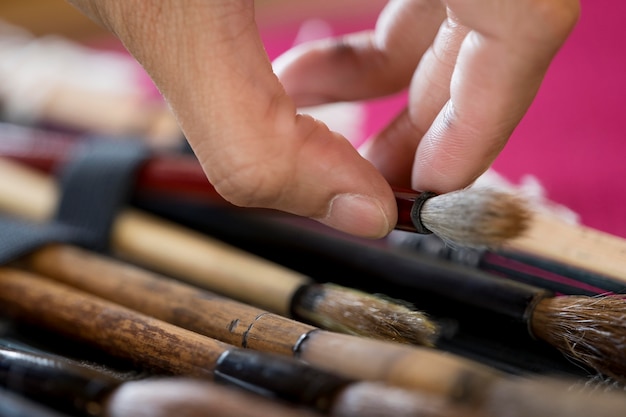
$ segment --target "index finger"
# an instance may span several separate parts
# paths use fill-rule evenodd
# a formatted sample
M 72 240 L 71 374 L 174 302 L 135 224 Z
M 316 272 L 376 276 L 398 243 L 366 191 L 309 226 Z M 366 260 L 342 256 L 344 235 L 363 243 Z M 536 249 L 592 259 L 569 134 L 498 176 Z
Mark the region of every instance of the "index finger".
M 445 192 L 467 186 L 488 168 L 502 148 L 534 99 L 551 61 L 568 36 L 578 18 L 579 6 L 577 0 L 529 0 L 525 1 L 483 0 L 468 1 L 448 0 L 447 5 L 461 23 L 470 29 L 460 48 L 450 86 L 450 97 L 418 145 L 412 176 L 412 184 L 415 189 Z

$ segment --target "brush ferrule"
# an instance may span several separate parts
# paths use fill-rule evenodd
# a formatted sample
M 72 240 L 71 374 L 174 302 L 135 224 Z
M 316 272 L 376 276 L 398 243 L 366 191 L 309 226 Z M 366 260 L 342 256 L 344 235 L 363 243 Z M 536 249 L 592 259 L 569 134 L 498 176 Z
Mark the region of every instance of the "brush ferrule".
M 432 192 L 421 192 L 416 198 L 412 206 L 410 216 L 417 233 L 422 234 L 432 234 L 432 231 L 425 227 L 421 219 L 421 211 L 424 204 L 427 200 L 438 195 Z
M 320 410 L 327 411 L 331 406 L 336 395 L 344 388 L 351 384 L 353 380 L 312 366 L 304 362 L 285 356 L 264 352 L 234 348 L 221 355 L 215 368 L 214 373 L 216 381 L 236 386 L 272 398 L 278 398 L 301 405 L 311 406 Z

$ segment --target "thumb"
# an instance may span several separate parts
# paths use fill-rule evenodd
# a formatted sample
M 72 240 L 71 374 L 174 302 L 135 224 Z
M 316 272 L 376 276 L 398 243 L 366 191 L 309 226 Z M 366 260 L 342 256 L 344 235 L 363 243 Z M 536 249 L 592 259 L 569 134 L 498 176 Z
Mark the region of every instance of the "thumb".
M 127 48 L 144 67 L 172 108 L 184 132 L 210 181 L 224 198 L 238 206 L 271 208 L 315 219 L 334 228 L 359 236 L 382 237 L 394 227 L 397 215 L 392 191 L 380 173 L 354 149 L 350 143 L 318 120 L 297 114 L 293 101 L 288 97 L 273 70 L 262 43 L 254 18 L 254 3 L 246 0 L 190 0 L 183 3 L 172 1 L 155 2 L 143 1 L 129 3 L 122 1 L 104 3 L 97 11 L 97 16 L 120 38 Z

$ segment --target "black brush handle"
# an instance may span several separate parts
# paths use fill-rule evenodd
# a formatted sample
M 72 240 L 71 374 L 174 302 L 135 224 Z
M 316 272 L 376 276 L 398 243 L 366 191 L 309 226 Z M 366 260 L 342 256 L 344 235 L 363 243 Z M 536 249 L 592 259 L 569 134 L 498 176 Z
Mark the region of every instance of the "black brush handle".
M 69 416 L 48 408 L 36 402 L 6 390 L 0 389 L 0 417 L 69 417 Z
M 396 246 L 404 248 L 473 268 L 477 268 L 504 276 L 511 279 L 557 292 L 570 295 L 585 295 L 590 296 L 611 293 L 625 293 L 626 285 L 609 277 L 569 265 L 516 251 L 500 249 L 493 251 L 452 247 L 443 242 L 439 237 L 432 235 L 427 236 L 401 232 L 390 234 L 390 241 Z
M 353 380 L 319 369 L 293 358 L 281 355 L 243 349 L 231 349 L 223 354 L 219 359 L 214 371 L 215 381 L 237 386 L 260 394 L 266 397 L 272 397 L 302 405 L 310 406 L 323 411 L 328 411 L 333 404 L 334 399 L 338 392 L 350 384 Z
M 315 229 L 316 225 L 306 226 L 298 219 L 296 224 L 289 223 L 289 217 L 275 216 L 248 215 L 240 210 L 232 210 L 216 207 L 212 209 L 147 200 L 143 200 L 142 207 L 203 231 L 217 238 L 264 256 L 276 257 L 274 252 L 279 252 L 283 255 L 279 262 L 311 275 L 319 282 L 331 282 L 385 295 L 415 303 L 437 299 L 441 303 L 449 305 L 453 303 L 474 307 L 525 322 L 532 307 L 537 299 L 554 295 L 551 291 L 517 282 L 506 280 L 483 271 L 459 265 L 410 250 L 402 250 L 382 242 L 356 238 L 333 231 Z M 308 259 L 312 263 L 310 272 L 301 269 Z M 297 256 L 307 252 L 307 257 Z
M 0 386 L 7 390 L 31 398 L 35 398 L 39 402 L 62 412 L 87 416 L 93 416 L 93 406 L 101 404 L 102 400 L 123 382 L 107 374 L 88 367 L 83 367 L 79 363 L 69 360 L 63 360 L 54 356 L 6 348 L 0 348 Z

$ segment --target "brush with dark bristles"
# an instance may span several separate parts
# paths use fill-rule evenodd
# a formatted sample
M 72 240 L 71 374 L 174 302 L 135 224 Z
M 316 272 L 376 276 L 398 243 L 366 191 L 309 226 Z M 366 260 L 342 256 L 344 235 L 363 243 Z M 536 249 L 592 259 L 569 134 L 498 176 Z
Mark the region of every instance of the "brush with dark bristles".
M 617 297 L 559 296 L 547 289 L 505 279 L 478 269 L 470 268 L 413 251 L 401 250 L 396 247 L 376 245 L 294 222 L 263 216 L 246 216 L 227 210 L 213 211 L 214 219 L 188 220 L 189 225 L 206 230 L 234 244 L 242 244 L 246 249 L 296 268 L 301 267 L 316 279 L 325 280 L 327 273 L 315 265 L 320 264 L 339 272 L 332 276 L 337 284 L 359 287 L 368 292 L 377 292 L 412 303 L 435 317 L 457 317 L 465 328 L 476 329 L 494 339 L 504 332 L 529 345 L 537 345 L 532 338 L 544 340 L 546 348 L 553 348 L 589 368 L 624 381 L 626 377 L 626 352 L 623 348 L 626 335 L 626 301 Z M 309 265 L 296 265 L 293 261 L 299 253 L 307 261 Z M 581 317 L 573 317 L 568 311 L 575 308 L 583 310 Z M 596 358 L 590 361 L 587 350 L 597 352 Z
M 29 272 L 3 267 L 0 271 L 0 305 L 17 320 L 26 321 L 96 347 L 108 354 L 133 361 L 138 367 L 148 370 L 156 377 L 175 376 L 215 381 L 286 404 L 340 417 L 417 416 L 463 416 L 463 409 L 448 398 L 431 392 L 411 390 L 379 381 L 360 381 L 337 373 L 312 366 L 308 363 L 281 355 L 239 348 L 173 325 Z M 108 373 L 103 373 L 92 367 L 77 366 L 75 362 L 69 360 L 57 360 L 52 357 L 41 359 L 41 354 L 13 349 L 0 349 L 0 384 L 33 396 L 67 407 L 78 407 L 80 412 L 90 415 L 119 389 L 127 384 L 134 386 L 134 381 L 122 382 Z M 355 406 L 364 402 L 370 405 L 362 410 Z M 393 402 L 384 400 L 389 397 L 396 398 Z M 168 391 L 166 383 L 161 390 Z M 168 389 L 176 391 L 175 385 Z
M 390 251 L 380 248 L 372 248 L 378 255 L 378 266 L 368 262 L 369 271 L 383 287 L 386 294 L 408 300 L 423 308 L 422 299 L 446 311 L 446 305 L 459 311 L 465 321 L 470 319 L 464 312 L 463 305 L 500 315 L 525 324 L 530 335 L 546 342 L 567 356 L 603 374 L 626 383 L 626 300 L 623 295 L 585 296 L 556 295 L 549 290 L 501 278 L 478 270 L 414 254 Z M 482 327 L 489 327 L 489 322 L 484 322 Z M 365 250 L 360 255 L 367 258 Z M 381 263 L 384 255 L 385 262 Z
M 337 372 L 354 379 L 380 380 L 414 389 L 446 393 L 464 392 L 465 399 L 473 399 L 469 392 L 482 391 L 487 383 L 503 375 L 496 370 L 424 347 L 393 343 L 328 331 L 239 302 L 122 261 L 74 246 L 56 244 L 47 246 L 21 258 L 19 266 L 80 290 L 111 301 L 155 318 L 238 347 L 275 353 L 297 358 L 317 367 Z M 439 378 L 444 374 L 449 376 L 445 382 Z
M 291 316 L 312 322 L 320 327 L 352 334 L 404 343 L 432 345 L 437 335 L 437 326 L 423 313 L 406 305 L 350 288 L 316 283 L 309 277 L 174 223 L 133 209 L 123 209 L 114 219 L 110 239 L 111 249 L 122 257 L 216 292 L 285 316 Z M 0 158 L 0 177 L 12 179 L 0 182 L 0 210 L 30 220 L 45 220 L 51 218 L 57 202 L 57 191 L 54 181 L 43 174 L 18 163 Z
M 323 413 L 280 400 L 264 398 L 262 390 L 251 393 L 206 380 L 179 376 L 155 376 L 132 380 L 121 380 L 72 360 L 40 353 L 10 349 L 0 349 L 0 385 L 5 385 L 14 392 L 56 409 L 71 412 L 73 416 L 134 417 L 169 417 L 173 416 L 206 417 L 230 416 L 251 417 L 271 416 L 276 417 L 313 417 L 322 415 L 340 417 L 499 417 L 505 415 L 511 417 L 549 416 L 554 417 L 621 417 L 626 406 L 626 398 L 622 393 L 609 391 L 600 392 L 573 388 L 578 381 L 556 378 L 513 378 L 500 380 L 491 387 L 490 395 L 472 407 L 452 401 L 447 397 L 389 387 L 379 383 L 366 381 L 355 383 L 348 389 L 342 389 L 327 399 L 331 404 L 319 403 L 316 408 L 323 409 Z M 33 414 L 21 415 L 9 414 L 8 417 L 60 417 L 55 414 Z M 241 363 L 232 367 L 239 372 L 249 364 Z M 323 392 L 324 379 L 314 389 Z M 306 391 L 299 396 L 306 397 L 312 392 Z M 253 362 L 252 368 L 260 368 L 259 363 Z
M 521 235 L 528 226 L 529 212 L 524 201 L 511 193 L 487 188 L 469 188 L 439 195 L 428 192 L 420 193 L 415 191 L 396 188 L 395 193 L 398 210 L 397 229 L 425 234 L 434 233 L 455 246 L 470 247 L 499 247 L 505 242 Z M 225 203 L 207 180 L 205 174 L 196 158 L 191 155 L 156 154 L 139 166 L 135 193 L 152 194 L 198 202 L 204 201 L 214 205 L 217 200 Z M 30 128 L 18 128 L 0 124 L 0 155 L 17 160 L 50 172 L 59 168 L 74 156 L 89 147 L 89 140 L 81 141 L 61 135 Z

